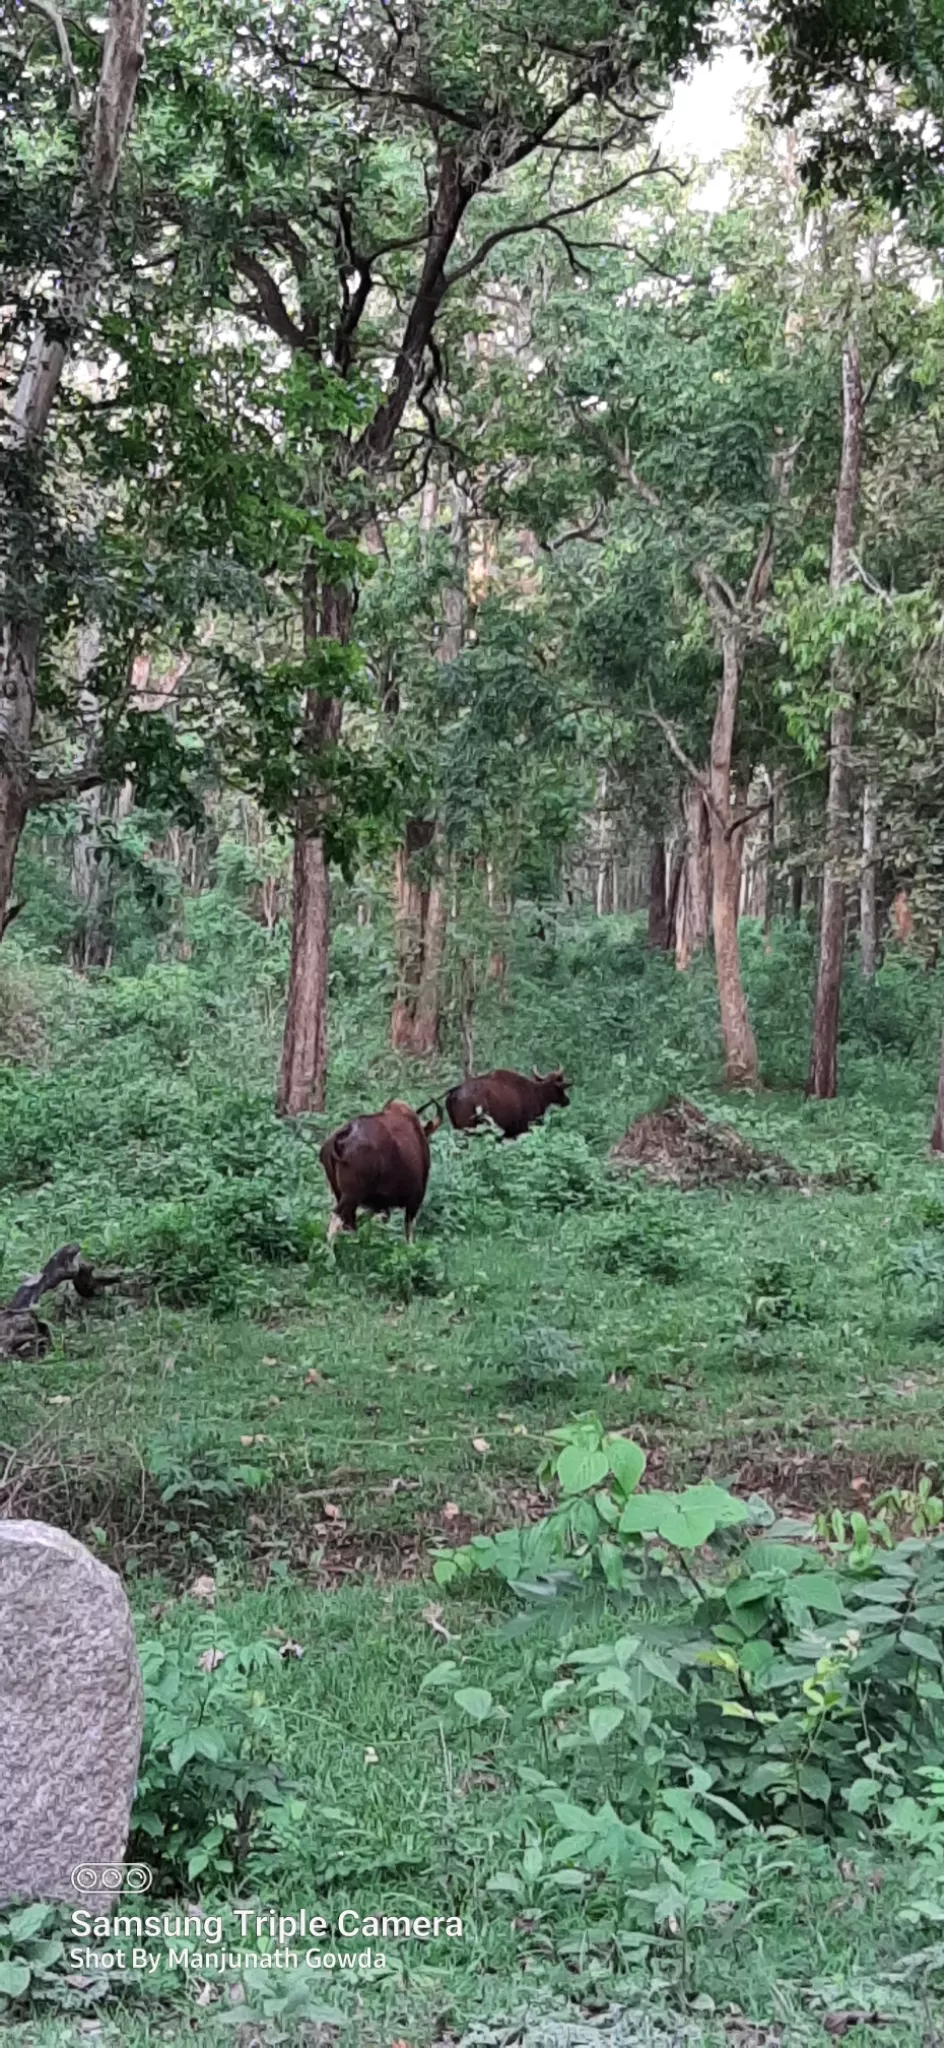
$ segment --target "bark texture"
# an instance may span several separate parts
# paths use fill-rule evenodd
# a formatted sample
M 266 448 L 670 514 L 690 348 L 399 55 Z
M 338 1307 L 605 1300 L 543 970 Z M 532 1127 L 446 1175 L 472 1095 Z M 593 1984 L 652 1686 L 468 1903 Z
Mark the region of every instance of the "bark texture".
M 873 979 L 876 971 L 877 957 L 876 851 L 877 839 L 877 803 L 875 791 L 871 783 L 867 781 L 864 787 L 862 801 L 862 869 L 860 885 L 860 964 L 863 977 L 868 980 Z
M 730 617 L 722 629 L 722 676 L 711 742 L 710 793 L 712 883 L 712 917 L 724 1060 L 724 1085 L 734 1088 L 755 1088 L 759 1081 L 758 1055 L 742 980 L 738 939 L 738 915 L 740 901 L 743 827 L 735 823 L 732 802 L 732 758 L 736 715 L 743 665 L 743 645 L 739 624 Z
M 807 1092 L 820 1100 L 834 1097 L 837 1090 L 837 1052 L 840 1000 L 844 952 L 851 785 L 851 753 L 853 725 L 848 666 L 841 652 L 834 667 L 834 683 L 846 700 L 838 705 L 831 716 L 827 813 L 827 853 L 822 892 L 819 963 Z M 848 336 L 843 355 L 843 437 L 832 541 L 830 589 L 837 593 L 848 576 L 855 537 L 861 477 L 863 397 L 859 352 L 855 335 Z
M 338 744 L 342 721 L 342 701 L 309 691 L 304 710 L 303 754 L 309 783 L 296 813 L 292 877 L 292 943 L 282 1053 L 276 1099 L 276 1113 L 291 1117 L 324 1107 L 327 1064 L 327 1006 L 330 929 L 330 884 L 324 839 L 324 827 L 331 799 L 325 771 L 324 751 Z M 350 637 L 352 602 L 347 590 L 327 588 L 319 594 L 312 578 L 307 579 L 304 604 L 304 632 L 307 646 L 320 637 L 344 644 Z
M 31 535 L 31 505 L 38 487 L 37 455 L 45 435 L 68 355 L 93 303 L 105 265 L 108 213 L 132 117 L 141 65 L 147 0 L 111 0 L 103 46 L 101 69 L 90 120 L 90 141 L 73 197 L 65 263 L 59 286 L 31 339 L 2 432 L 3 465 L 11 487 L 6 519 L 9 582 L 0 599 L 0 936 L 4 930 L 18 844 L 28 811 L 45 793 L 32 774 L 30 750 L 36 711 L 42 623 L 42 589 L 36 576 Z
M 709 813 L 701 785 L 689 784 L 684 797 L 685 825 L 684 863 L 676 924 L 676 964 L 680 971 L 687 970 L 693 954 L 704 949 L 709 938 L 711 895 L 711 839 Z
M 647 943 L 652 950 L 664 950 L 667 942 L 668 920 L 667 880 L 665 843 L 662 838 L 652 842 L 650 856 Z

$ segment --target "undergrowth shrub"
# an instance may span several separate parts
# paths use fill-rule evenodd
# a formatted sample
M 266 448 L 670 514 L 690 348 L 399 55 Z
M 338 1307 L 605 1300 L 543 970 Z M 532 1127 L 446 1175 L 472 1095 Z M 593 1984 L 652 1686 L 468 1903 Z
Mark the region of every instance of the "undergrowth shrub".
M 552 1863 L 579 1873 L 647 1871 L 672 1847 L 671 1826 L 683 1824 L 673 1846 L 699 1856 L 757 1828 L 859 1840 L 901 1823 L 906 1799 L 927 1809 L 929 1771 L 939 1775 L 944 1729 L 944 1538 L 938 1534 L 940 1502 L 928 1492 L 916 1502 L 926 1534 L 899 1538 L 887 1513 L 830 1524 L 825 1549 L 809 1542 L 809 1530 L 709 1483 L 675 1493 L 639 1490 L 646 1459 L 637 1446 L 588 1417 L 554 1432 L 541 1478 L 555 1481 L 561 1497 L 543 1521 L 435 1554 L 434 1578 L 447 1589 L 484 1573 L 507 1583 L 524 1602 L 565 1597 L 562 1626 L 585 1594 L 615 1596 L 615 1624 L 595 1646 L 556 1650 L 540 1699 L 530 1672 L 526 1698 L 501 1706 L 511 1729 L 540 1731 L 544 1764 L 534 1767 L 534 1742 L 518 1773 L 554 1818 Z M 465 1681 L 459 1665 L 438 1667 L 437 1684 L 449 1689 Z M 710 1829 L 694 1817 L 709 1812 Z
M 199 1878 L 201 1892 L 226 1896 L 250 1874 L 254 1860 L 271 1842 L 271 1827 L 281 1821 L 297 1826 L 305 1810 L 276 1761 L 284 1746 L 284 1728 L 270 1697 L 273 1677 L 282 1664 L 279 1649 L 267 1640 L 239 1646 L 218 1622 L 204 1625 L 184 1646 L 155 1638 L 138 1644 L 145 1695 L 145 1725 L 128 1854 L 153 1868 L 157 1894 L 181 1895 Z
M 369 1216 L 360 1218 L 356 1231 L 339 1233 L 329 1246 L 320 1230 L 313 1240 L 310 1255 L 311 1270 L 319 1287 L 348 1283 L 395 1304 L 405 1305 L 415 1297 L 435 1295 L 445 1291 L 446 1279 L 441 1256 L 435 1247 L 419 1242 L 407 1243 L 394 1223 L 386 1225 Z
M 695 1255 L 691 1235 L 682 1222 L 677 1202 L 673 1203 L 671 1192 L 662 1192 L 657 1196 L 640 1189 L 634 1192 L 625 1210 L 604 1217 L 595 1222 L 588 1250 L 592 1263 L 608 1274 L 635 1273 L 669 1287 L 692 1278 L 698 1270 L 699 1262 Z

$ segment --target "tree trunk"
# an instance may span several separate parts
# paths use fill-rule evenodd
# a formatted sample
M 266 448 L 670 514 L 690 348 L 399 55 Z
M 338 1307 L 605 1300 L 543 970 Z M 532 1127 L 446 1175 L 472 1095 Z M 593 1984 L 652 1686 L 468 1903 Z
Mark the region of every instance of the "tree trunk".
M 663 951 L 671 951 L 674 946 L 685 867 L 684 838 L 676 837 L 671 853 L 666 891 L 666 910 L 663 933 Z
M 738 913 L 740 897 L 743 826 L 732 829 L 731 770 L 735 722 L 741 678 L 743 654 L 740 629 L 732 618 L 722 628 L 722 681 L 712 733 L 710 777 L 711 804 L 712 916 L 724 1059 L 724 1084 L 733 1088 L 753 1088 L 759 1085 L 758 1057 L 742 981 L 738 939 Z
M 423 854 L 436 858 L 441 835 L 433 821 L 409 820 L 404 840 L 395 857 L 395 930 L 397 954 L 397 991 L 392 1011 L 390 1036 L 393 1047 L 418 1056 L 434 1052 L 438 1042 L 439 1014 L 439 977 L 445 934 L 445 898 L 438 873 L 417 874 L 415 864 Z
M 931 1137 L 931 1150 L 938 1154 L 944 1154 L 944 1038 L 942 1038 L 935 1117 Z
M 652 950 L 665 950 L 667 937 L 667 898 L 665 844 L 663 838 L 652 842 L 650 856 L 647 944 Z
M 702 788 L 691 784 L 684 796 L 686 828 L 684 866 L 676 930 L 676 965 L 681 972 L 687 969 L 693 953 L 703 950 L 708 943 L 711 896 L 711 840 L 709 815 Z
M 296 816 L 293 858 L 292 945 L 281 1063 L 276 1098 L 276 1113 L 287 1117 L 324 1107 L 327 1064 L 327 997 L 330 932 L 330 888 L 323 833 L 331 793 L 324 785 L 321 752 L 336 745 L 341 734 L 342 701 L 309 691 L 304 708 L 303 754 L 310 758 L 312 783 L 299 803 Z M 326 587 L 319 600 L 312 575 L 307 577 L 302 610 L 306 647 L 320 638 L 346 643 L 350 635 L 353 602 L 345 589 Z
M 107 213 L 131 122 L 142 61 L 147 0 L 111 0 L 103 42 L 99 81 L 87 126 L 89 142 L 73 196 L 62 279 L 44 318 L 32 336 L 5 426 L 10 472 L 16 478 L 10 500 L 12 539 L 7 567 L 10 582 L 21 585 L 15 612 L 0 600 L 0 937 L 9 920 L 7 911 L 18 844 L 35 789 L 29 763 L 36 704 L 42 616 L 42 591 L 36 573 L 32 502 L 40 473 L 34 462 L 46 432 L 67 357 L 93 302 L 105 260 Z
M 798 922 L 802 916 L 804 888 L 804 877 L 802 868 L 794 868 L 791 877 L 791 915 L 794 921 Z
M 837 1089 L 837 1047 L 845 930 L 846 894 L 845 866 L 848 855 L 853 714 L 849 697 L 850 682 L 847 663 L 841 651 L 834 665 L 834 683 L 847 699 L 832 711 L 827 809 L 827 855 L 823 881 L 819 964 L 807 1093 L 820 1099 L 833 1098 Z M 847 578 L 855 535 L 861 475 L 863 398 L 859 354 L 855 336 L 848 336 L 843 354 L 843 436 L 832 543 L 830 589 L 837 594 Z
M 873 785 L 867 781 L 864 787 L 862 802 L 862 852 L 863 862 L 860 889 L 860 964 L 863 977 L 869 981 L 875 977 L 877 959 L 876 869 L 875 860 L 877 833 L 877 802 Z
M 12 619 L 0 622 L 0 937 L 6 928 L 16 855 L 29 808 L 30 792 L 30 743 L 35 714 L 39 644 L 39 623 Z

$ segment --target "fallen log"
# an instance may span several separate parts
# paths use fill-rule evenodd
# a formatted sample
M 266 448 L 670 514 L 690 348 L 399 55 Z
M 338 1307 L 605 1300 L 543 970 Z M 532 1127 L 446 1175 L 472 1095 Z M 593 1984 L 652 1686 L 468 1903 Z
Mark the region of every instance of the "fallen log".
M 89 1301 L 106 1289 L 119 1283 L 123 1275 L 116 1273 L 96 1273 L 90 1261 L 85 1258 L 79 1245 L 71 1244 L 60 1247 L 50 1258 L 39 1274 L 25 1278 L 9 1301 L 0 1306 L 0 1358 L 36 1359 L 45 1355 L 51 1347 L 52 1335 L 48 1325 L 34 1313 L 35 1304 L 45 1295 L 69 1282 L 82 1300 Z

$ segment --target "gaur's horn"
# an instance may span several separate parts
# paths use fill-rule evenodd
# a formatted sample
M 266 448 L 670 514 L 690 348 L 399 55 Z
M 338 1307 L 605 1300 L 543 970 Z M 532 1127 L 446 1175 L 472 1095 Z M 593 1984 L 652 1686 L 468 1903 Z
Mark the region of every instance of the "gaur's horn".
M 434 1108 L 437 1112 L 438 1122 L 435 1128 L 442 1123 L 444 1114 L 443 1107 L 440 1101 L 436 1098 L 429 1098 L 414 1112 L 420 1119 L 429 1108 Z

